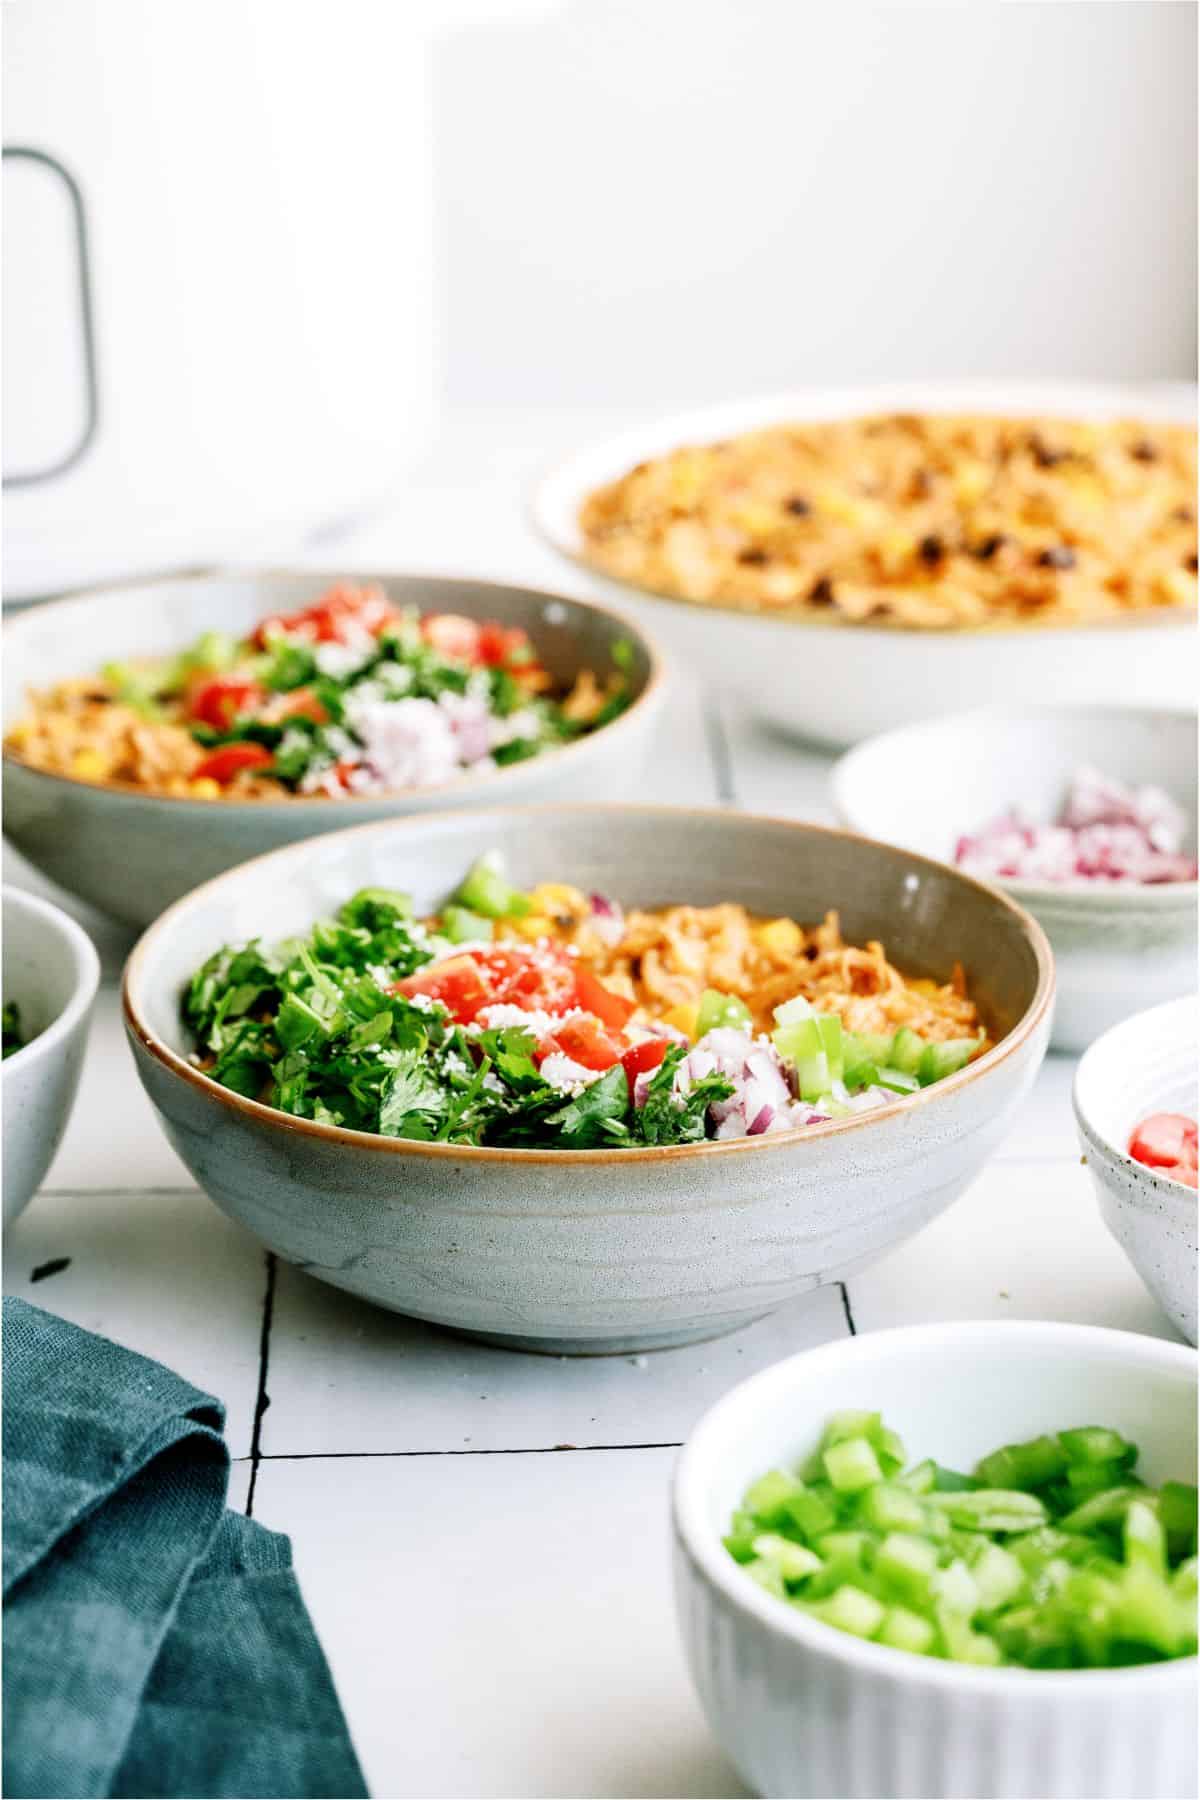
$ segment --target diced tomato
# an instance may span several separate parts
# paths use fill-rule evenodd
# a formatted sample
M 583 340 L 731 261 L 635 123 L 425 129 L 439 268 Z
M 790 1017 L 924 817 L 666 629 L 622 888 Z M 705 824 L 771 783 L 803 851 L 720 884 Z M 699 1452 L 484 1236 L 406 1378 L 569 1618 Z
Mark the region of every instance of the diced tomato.
M 478 628 L 478 659 L 487 666 L 512 668 L 530 663 L 534 658 L 533 648 L 527 633 L 519 627 L 506 627 L 495 621 L 483 621 Z
M 291 615 L 275 615 L 261 622 L 252 639 L 260 648 L 265 646 L 270 636 L 282 633 L 309 643 L 341 642 L 364 630 L 376 636 L 401 616 L 389 601 L 383 589 L 375 585 L 335 584 L 312 605 Z
M 240 772 L 269 765 L 273 760 L 271 752 L 262 744 L 247 742 L 222 746 L 211 752 L 192 773 L 192 779 L 211 779 L 225 786 Z
M 591 1070 L 606 1071 L 621 1059 L 621 1049 L 605 1033 L 599 1020 L 587 1015 L 567 1020 L 554 1027 L 553 1038 L 558 1049 L 576 1063 Z
M 621 1060 L 628 1082 L 631 1098 L 633 1094 L 637 1076 L 659 1067 L 665 1058 L 669 1047 L 669 1040 L 650 1038 L 634 1046 L 622 1055 Z
M 454 1020 L 461 1024 L 469 1024 L 481 1009 L 494 999 L 490 985 L 474 958 L 467 954 L 448 958 L 394 984 L 392 991 L 406 996 L 423 995 L 444 1004 Z
M 1160 1169 L 1175 1179 L 1196 1186 L 1198 1157 L 1198 1129 L 1196 1121 L 1180 1114 L 1158 1113 L 1142 1121 L 1135 1130 L 1128 1145 L 1131 1157 L 1147 1166 Z
M 188 701 L 188 716 L 220 732 L 228 732 L 240 715 L 256 710 L 266 699 L 266 692 L 258 683 L 233 676 L 215 678 L 205 681 L 193 690 Z
M 478 962 L 490 978 L 495 1002 L 519 1007 L 527 1011 L 544 1011 L 551 1014 L 564 1012 L 576 1005 L 575 969 L 561 946 L 546 944 L 536 948 L 513 945 L 497 945 L 475 953 Z
M 577 965 L 575 969 L 576 1004 L 584 1010 L 593 1014 L 605 1025 L 618 1031 L 622 1030 L 635 1009 L 635 1003 L 605 988 L 593 973 L 584 966 Z
M 320 725 L 328 723 L 330 715 L 316 694 L 310 688 L 299 688 L 278 697 L 271 707 L 272 720 L 283 720 L 287 718 L 303 716 Z
M 481 628 L 476 622 L 464 616 L 451 614 L 428 614 L 420 619 L 420 632 L 425 641 L 442 656 L 476 665 L 481 659 Z

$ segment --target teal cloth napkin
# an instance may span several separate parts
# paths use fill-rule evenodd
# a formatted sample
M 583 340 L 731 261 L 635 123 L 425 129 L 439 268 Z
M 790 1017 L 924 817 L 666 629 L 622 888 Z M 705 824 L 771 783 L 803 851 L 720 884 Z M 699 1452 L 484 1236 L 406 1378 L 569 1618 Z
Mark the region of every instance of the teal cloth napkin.
M 3 1787 L 7 1799 L 88 1800 L 92 1796 L 280 1797 L 355 1800 L 366 1791 L 328 1668 L 292 1573 L 290 1541 L 225 1508 L 230 1463 L 222 1406 L 163 1367 L 14 1298 L 3 1302 Z

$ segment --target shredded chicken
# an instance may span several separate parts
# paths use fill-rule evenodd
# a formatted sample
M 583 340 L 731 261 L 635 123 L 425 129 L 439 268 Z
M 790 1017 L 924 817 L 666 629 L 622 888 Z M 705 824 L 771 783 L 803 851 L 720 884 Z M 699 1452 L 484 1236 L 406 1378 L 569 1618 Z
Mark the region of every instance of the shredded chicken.
M 948 982 L 906 976 L 888 961 L 883 945 L 875 940 L 859 948 L 843 941 L 838 914 L 831 910 L 819 924 L 806 928 L 789 919 L 762 920 L 737 903 L 632 911 L 625 916 L 619 939 L 610 942 L 584 894 L 557 883 L 535 891 L 535 914 L 504 929 L 510 934 L 527 938 L 538 932 L 569 942 L 607 987 L 636 1002 L 646 1023 L 673 1022 L 685 1029 L 706 987 L 735 996 L 747 1005 L 756 1031 L 772 1029 L 774 1007 L 800 994 L 821 1011 L 838 1013 L 847 1029 L 862 1033 L 891 1033 L 905 1025 L 932 1042 L 983 1033 L 979 1014 L 968 996 L 963 969 L 956 965 Z

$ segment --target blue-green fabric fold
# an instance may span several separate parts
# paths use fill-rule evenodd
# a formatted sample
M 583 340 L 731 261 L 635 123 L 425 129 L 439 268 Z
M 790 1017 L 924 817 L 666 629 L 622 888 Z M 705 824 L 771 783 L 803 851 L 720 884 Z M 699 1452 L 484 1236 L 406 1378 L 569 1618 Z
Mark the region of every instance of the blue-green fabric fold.
M 293 1575 L 289 1541 L 225 1507 L 230 1465 L 221 1404 L 161 1366 L 16 1299 L 5 1299 L 3 1315 L 3 1700 L 3 1786 L 8 1799 L 86 1800 L 89 1796 L 227 1796 L 358 1797 L 366 1792 L 330 1674 Z

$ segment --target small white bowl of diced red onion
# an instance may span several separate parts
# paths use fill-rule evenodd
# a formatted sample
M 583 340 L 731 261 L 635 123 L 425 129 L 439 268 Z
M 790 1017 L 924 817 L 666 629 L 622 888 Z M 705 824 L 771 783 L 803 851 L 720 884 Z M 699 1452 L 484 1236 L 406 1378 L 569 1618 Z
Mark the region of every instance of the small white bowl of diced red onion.
M 1196 713 L 1183 710 L 1108 707 L 994 708 L 940 718 L 871 739 L 841 758 L 833 774 L 835 803 L 843 821 L 855 830 L 949 862 L 1009 893 L 1038 919 L 1052 943 L 1059 985 L 1052 1048 L 1080 1052 L 1118 1021 L 1194 987 L 1197 949 Z
M 1197 1342 L 1198 1215 L 1197 1210 L 1198 999 L 1194 993 L 1135 1015 L 1103 1035 L 1081 1060 L 1074 1084 L 1073 1103 L 1080 1142 L 1104 1221 L 1159 1304 L 1190 1342 Z

